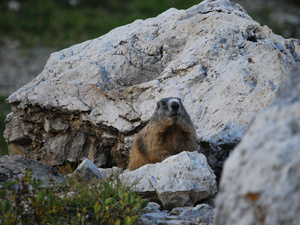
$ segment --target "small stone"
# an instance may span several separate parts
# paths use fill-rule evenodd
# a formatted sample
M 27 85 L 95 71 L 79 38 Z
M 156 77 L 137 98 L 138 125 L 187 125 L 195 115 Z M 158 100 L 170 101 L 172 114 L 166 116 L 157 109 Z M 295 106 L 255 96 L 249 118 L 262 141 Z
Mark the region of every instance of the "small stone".
M 77 168 L 73 173 L 81 177 L 85 180 L 87 181 L 91 181 L 93 179 L 100 179 L 105 178 L 104 174 L 100 173 L 99 169 L 95 166 L 93 162 L 88 159 L 84 159 L 83 161 Z

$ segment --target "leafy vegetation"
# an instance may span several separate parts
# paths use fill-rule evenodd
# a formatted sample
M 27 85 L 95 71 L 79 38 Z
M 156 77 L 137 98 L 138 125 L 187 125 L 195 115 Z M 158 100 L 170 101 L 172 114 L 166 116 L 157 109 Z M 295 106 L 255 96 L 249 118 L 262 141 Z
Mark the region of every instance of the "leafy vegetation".
M 110 1 L 98 0 L 27 0 L 17 1 L 19 5 L 15 10 L 9 6 L 9 0 L 5 0 L 0 2 L 0 32 L 2 37 L 7 37 L 20 40 L 26 45 L 33 45 L 40 44 L 48 46 L 64 47 L 86 40 L 100 36 L 106 33 L 110 30 L 116 27 L 133 22 L 136 19 L 143 19 L 155 16 L 172 7 L 179 8 L 187 8 L 200 2 L 199 0 L 192 0 L 188 1 L 180 0 L 167 0 L 163 1 L 159 0 L 112 0 Z
M 85 182 L 77 178 L 69 178 L 67 182 L 61 187 L 51 188 L 45 189 L 41 188 L 42 182 L 34 179 L 28 170 L 25 175 L 18 179 L 8 181 L 4 184 L 4 188 L 0 190 L 0 222 L 3 224 L 93 224 L 122 224 L 126 225 L 135 224 L 142 209 L 146 206 L 148 202 L 129 190 L 131 189 L 118 181 L 114 181 L 108 180 Z

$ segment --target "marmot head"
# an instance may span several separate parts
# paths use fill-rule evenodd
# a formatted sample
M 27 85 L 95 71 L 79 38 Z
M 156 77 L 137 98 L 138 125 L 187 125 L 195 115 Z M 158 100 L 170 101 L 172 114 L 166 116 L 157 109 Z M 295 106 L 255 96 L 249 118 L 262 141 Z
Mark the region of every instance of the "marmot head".
M 179 118 L 185 117 L 187 113 L 182 103 L 180 98 L 172 97 L 168 97 L 170 98 L 164 98 L 157 102 L 157 107 L 154 113 L 153 117 L 156 118 L 162 119 L 163 118 L 171 118 L 175 120 Z

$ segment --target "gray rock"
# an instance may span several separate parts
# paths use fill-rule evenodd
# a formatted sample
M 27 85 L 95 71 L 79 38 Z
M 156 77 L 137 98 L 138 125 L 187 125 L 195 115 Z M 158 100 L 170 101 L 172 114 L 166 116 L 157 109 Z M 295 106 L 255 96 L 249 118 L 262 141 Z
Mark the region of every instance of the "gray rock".
M 283 224 L 296 225 L 300 224 L 300 143 L 300 65 L 292 70 L 285 85 L 281 86 L 278 96 L 272 105 L 258 114 L 241 142 L 233 152 L 225 164 L 219 192 L 216 203 L 215 225 L 253 224 Z
M 261 26 L 249 17 L 241 7 L 226 0 L 211 1 L 207 0 L 186 10 L 170 9 L 154 18 L 136 21 L 128 25 L 117 28 L 98 38 L 81 43 L 52 54 L 41 74 L 28 84 L 19 89 L 8 98 L 14 112 L 8 116 L 5 135 L 11 153 L 24 154 L 31 158 L 45 161 L 49 160 L 52 165 L 62 165 L 65 161 L 76 162 L 88 157 L 97 167 L 116 165 L 124 168 L 136 133 L 144 126 L 154 111 L 156 102 L 163 97 L 175 96 L 181 98 L 195 125 L 201 150 L 208 158 L 209 163 L 216 174 L 220 174 L 223 162 L 233 148 L 240 140 L 253 117 L 257 112 L 271 103 L 276 95 L 279 87 L 285 79 L 285 72 L 300 61 L 300 52 L 299 41 L 294 39 L 286 39 L 273 33 L 267 26 Z
M 197 202 L 213 196 L 217 191 L 216 178 L 213 172 L 207 163 L 205 156 L 197 152 L 185 152 L 172 156 L 159 163 L 145 165 L 134 171 L 124 171 L 124 173 L 119 176 L 121 180 L 130 186 L 136 184 L 133 189 L 138 192 L 143 193 L 152 198 L 158 198 L 164 207 L 165 208 L 171 208 L 183 206 L 192 206 Z
M 63 176 L 58 173 L 54 168 L 44 163 L 29 159 L 22 155 L 8 155 L 4 156 L 0 156 L 0 189 L 3 183 L 8 180 L 16 178 L 24 175 L 27 170 L 31 170 L 32 177 L 38 180 L 42 180 L 43 182 L 42 187 L 46 187 L 61 184 L 65 180 Z
M 165 210 L 161 211 L 160 206 L 156 203 L 150 202 L 142 214 L 139 219 L 138 224 L 143 225 L 161 224 L 162 225 L 197 225 L 195 224 L 207 225 L 212 224 L 213 218 L 214 209 L 210 206 L 206 204 L 200 204 L 194 207 L 179 207 L 175 208 L 170 211 Z
M 74 172 L 74 174 L 79 176 L 83 178 L 84 180 L 89 181 L 93 180 L 94 179 L 100 179 L 105 178 L 105 175 L 100 172 L 98 168 L 97 168 L 93 162 L 88 159 L 84 159 L 83 161 L 77 168 Z
M 111 168 L 98 168 L 98 170 L 99 170 L 101 174 L 103 174 L 106 179 L 114 179 L 118 178 L 118 177 L 123 171 L 123 169 L 118 167 L 113 167 Z

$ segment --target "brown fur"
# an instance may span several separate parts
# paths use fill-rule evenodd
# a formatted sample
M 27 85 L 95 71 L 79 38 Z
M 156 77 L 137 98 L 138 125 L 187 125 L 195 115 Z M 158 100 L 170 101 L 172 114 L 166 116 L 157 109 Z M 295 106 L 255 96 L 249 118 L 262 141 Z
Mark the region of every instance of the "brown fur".
M 160 162 L 172 155 L 177 154 L 183 151 L 193 151 L 197 150 L 197 139 L 195 129 L 191 121 L 189 116 L 181 103 L 180 99 L 178 99 L 183 110 L 183 113 L 179 117 L 175 119 L 170 116 L 160 115 L 154 114 L 147 125 L 138 134 L 132 148 L 130 156 L 129 165 L 129 170 L 134 170 L 146 164 Z M 175 98 L 169 98 L 165 101 L 173 100 Z M 163 109 L 160 113 L 164 114 Z

